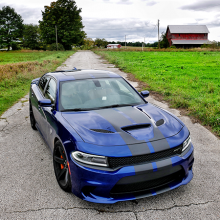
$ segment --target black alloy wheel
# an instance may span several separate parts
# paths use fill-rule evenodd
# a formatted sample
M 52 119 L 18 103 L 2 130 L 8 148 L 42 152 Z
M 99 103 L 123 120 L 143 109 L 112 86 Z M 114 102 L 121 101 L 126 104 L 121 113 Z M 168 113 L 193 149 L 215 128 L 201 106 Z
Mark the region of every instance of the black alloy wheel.
M 33 130 L 37 130 L 36 125 L 36 120 L 35 120 L 32 108 L 31 102 L 29 102 L 29 109 L 30 123 Z
M 59 185 L 64 191 L 69 192 L 71 191 L 71 183 L 69 171 L 67 158 L 64 150 L 62 145 L 60 141 L 57 141 L 55 144 L 53 155 L 53 160 L 54 170 L 57 181 Z

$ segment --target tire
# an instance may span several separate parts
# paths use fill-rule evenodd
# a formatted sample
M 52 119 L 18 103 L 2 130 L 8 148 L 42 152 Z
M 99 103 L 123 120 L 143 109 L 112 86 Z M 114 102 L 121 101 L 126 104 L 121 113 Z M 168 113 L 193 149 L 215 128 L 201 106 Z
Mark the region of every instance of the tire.
M 53 154 L 53 160 L 54 170 L 56 178 L 57 181 L 62 190 L 69 192 L 71 191 L 71 182 L 68 165 L 67 162 L 68 162 L 67 159 L 65 152 L 62 145 L 60 141 L 57 141 L 55 144 Z
M 33 130 L 37 130 L 36 126 L 36 122 L 33 112 L 31 103 L 31 101 L 29 105 L 29 109 L 30 123 Z

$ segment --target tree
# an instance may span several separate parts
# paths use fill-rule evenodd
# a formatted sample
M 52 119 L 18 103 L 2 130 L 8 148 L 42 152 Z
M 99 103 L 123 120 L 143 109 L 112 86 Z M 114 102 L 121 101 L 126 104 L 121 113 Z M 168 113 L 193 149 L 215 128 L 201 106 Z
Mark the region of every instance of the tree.
M 103 48 L 107 47 L 108 43 L 103 37 L 103 39 L 97 38 L 95 40 L 95 45 L 98 47 L 103 47 Z
M 93 48 L 95 43 L 92 38 L 85 38 L 83 44 L 85 49 L 89 49 Z
M 170 46 L 169 43 L 168 38 L 167 40 L 166 33 L 164 32 L 162 32 L 160 39 L 160 47 L 162 48 L 166 48 Z
M 72 45 L 81 45 L 86 35 L 83 29 L 82 18 L 80 15 L 81 9 L 78 9 L 74 0 L 58 0 L 55 2 L 51 2 L 50 6 L 44 6 L 45 12 L 42 11 L 43 21 L 39 21 L 42 37 L 48 45 L 49 44 L 56 43 L 56 36 L 55 25 L 57 29 L 58 44 L 59 42 L 64 46 L 65 50 L 72 49 Z
M 22 37 L 23 27 L 23 21 L 22 17 L 18 14 L 16 13 L 14 9 L 9 7 L 10 6 L 4 6 L 0 12 L 0 45 L 3 45 L 7 47 L 9 51 L 13 43 L 15 44 L 19 39 L 19 37 Z
M 24 26 L 23 37 L 23 47 L 33 49 L 31 50 L 38 49 L 40 48 L 40 38 L 39 29 L 38 25 L 29 24 L 25 24 Z

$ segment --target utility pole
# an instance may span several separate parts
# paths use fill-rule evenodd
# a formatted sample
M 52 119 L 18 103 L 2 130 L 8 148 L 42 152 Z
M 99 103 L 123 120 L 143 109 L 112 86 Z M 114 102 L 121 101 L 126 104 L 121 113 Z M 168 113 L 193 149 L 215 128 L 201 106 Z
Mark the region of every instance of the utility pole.
M 126 34 L 125 36 L 125 50 L 126 48 Z
M 159 18 L 158 21 L 158 46 L 160 50 L 160 46 L 159 33 Z
M 56 37 L 56 42 L 57 52 L 58 50 L 58 44 L 57 31 L 57 26 L 55 24 Z

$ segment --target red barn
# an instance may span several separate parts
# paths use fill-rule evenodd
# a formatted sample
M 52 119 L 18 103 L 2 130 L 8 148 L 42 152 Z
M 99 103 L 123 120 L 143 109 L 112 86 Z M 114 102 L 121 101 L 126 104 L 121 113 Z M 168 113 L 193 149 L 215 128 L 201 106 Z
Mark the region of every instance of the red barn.
M 204 44 L 206 43 L 207 44 L 209 43 L 208 36 L 209 31 L 206 25 L 168 25 L 166 32 L 166 36 L 169 42 L 170 46 L 175 45 L 173 46 L 180 47 L 188 48 L 193 47 L 199 47 Z

